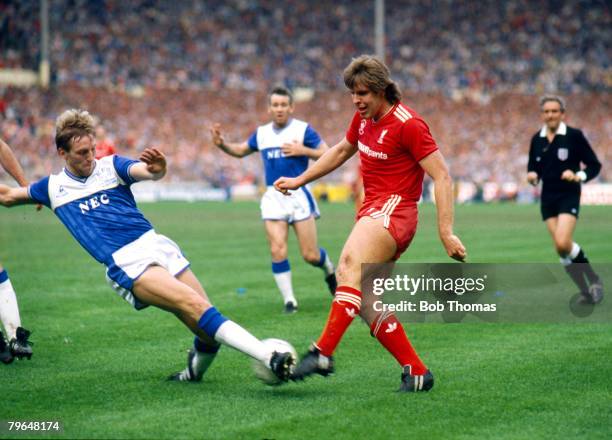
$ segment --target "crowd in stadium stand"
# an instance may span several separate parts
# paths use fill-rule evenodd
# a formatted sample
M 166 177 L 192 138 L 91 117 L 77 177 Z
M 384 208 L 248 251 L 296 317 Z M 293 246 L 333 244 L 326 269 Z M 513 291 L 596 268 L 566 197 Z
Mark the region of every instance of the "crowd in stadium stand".
M 54 0 L 50 8 L 51 60 L 56 84 L 78 83 L 82 85 L 142 87 L 198 87 L 261 90 L 276 82 L 285 82 L 289 87 L 304 86 L 320 89 L 334 89 L 340 86 L 340 72 L 354 54 L 372 51 L 374 44 L 374 0 L 303 1 L 243 0 L 214 1 L 122 0 Z M 480 1 L 434 0 L 414 1 L 400 0 L 387 3 L 387 43 L 392 70 L 405 86 L 416 92 L 441 91 L 447 95 L 469 91 L 485 94 L 502 91 L 526 93 L 549 91 L 564 93 L 588 91 L 609 91 L 612 86 L 612 21 L 609 5 L 605 0 L 540 0 Z M 35 67 L 39 49 L 40 27 L 37 0 L 0 3 L 0 65 Z
M 53 141 L 53 119 L 66 107 L 86 107 L 99 116 L 120 154 L 135 155 L 145 146 L 158 145 L 169 153 L 174 180 L 203 180 L 220 187 L 242 182 L 260 182 L 261 166 L 257 157 L 241 161 L 225 156 L 211 146 L 207 126 L 216 121 L 223 123 L 231 140 L 243 140 L 266 118 L 265 91 L 277 83 L 314 90 L 314 99 L 298 104 L 296 115 L 310 122 L 330 145 L 340 140 L 354 110 L 341 82 L 341 71 L 353 55 L 373 51 L 373 0 L 308 1 L 234 0 L 219 2 L 143 0 L 119 1 L 54 0 L 50 9 L 52 85 L 49 90 L 0 88 L 0 135 L 16 149 L 31 178 L 45 174 L 57 163 Z M 479 1 L 424 0 L 387 2 L 387 56 L 393 75 L 404 89 L 405 102 L 423 114 L 450 163 L 454 177 L 470 181 L 523 182 L 529 139 L 539 126 L 537 95 L 554 91 L 568 96 L 568 122 L 583 129 L 604 164 L 612 161 L 610 113 L 612 18 L 606 1 Z M 0 68 L 37 68 L 40 47 L 39 0 L 25 0 L 17 2 L 0 2 Z M 350 181 L 352 172 L 342 171 L 331 178 Z M 605 166 L 600 179 L 609 181 L 612 176 Z
M 121 154 L 136 156 L 145 146 L 159 146 L 169 154 L 174 172 L 169 178 L 179 180 L 204 180 L 221 187 L 238 183 L 261 183 L 261 163 L 256 154 L 246 160 L 238 160 L 227 156 L 212 146 L 208 129 L 213 122 L 222 122 L 229 140 L 244 141 L 257 125 L 267 120 L 265 95 L 223 90 L 216 92 L 204 91 L 184 93 L 155 91 L 138 97 L 97 88 L 64 87 L 46 92 L 9 88 L 0 93 L 0 135 L 17 150 L 24 165 L 32 177 L 43 175 L 58 164 L 53 143 L 53 119 L 64 109 L 70 107 L 85 107 L 98 116 Z M 466 100 L 458 101 L 449 100 L 439 94 L 408 94 L 403 101 L 419 110 L 428 122 L 435 138 L 448 159 L 454 178 L 477 182 L 524 182 L 530 136 L 539 129 L 538 97 L 522 95 L 498 95 L 485 105 Z M 612 163 L 610 102 L 603 94 L 582 94 L 568 97 L 568 123 L 582 128 L 604 164 Z M 310 101 L 297 104 L 296 116 L 309 121 L 330 145 L 342 139 L 354 109 L 346 92 L 320 92 Z M 338 181 L 350 181 L 347 169 L 331 177 Z M 604 167 L 600 179 L 608 182 L 612 176 L 608 167 Z

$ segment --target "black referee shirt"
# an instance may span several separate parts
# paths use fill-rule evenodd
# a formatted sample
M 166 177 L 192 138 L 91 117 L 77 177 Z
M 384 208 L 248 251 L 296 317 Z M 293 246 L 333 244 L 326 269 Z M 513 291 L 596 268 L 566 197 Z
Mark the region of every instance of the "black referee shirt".
M 568 191 L 580 192 L 580 183 L 561 180 L 562 173 L 568 169 L 575 173 L 581 170 L 581 163 L 585 165 L 584 171 L 587 177 L 587 181 L 597 176 L 601 168 L 601 164 L 581 130 L 567 126 L 565 123 L 561 122 L 551 143 L 549 143 L 546 134 L 546 125 L 531 138 L 528 166 L 528 172 L 534 171 L 543 182 L 543 191 L 563 192 Z

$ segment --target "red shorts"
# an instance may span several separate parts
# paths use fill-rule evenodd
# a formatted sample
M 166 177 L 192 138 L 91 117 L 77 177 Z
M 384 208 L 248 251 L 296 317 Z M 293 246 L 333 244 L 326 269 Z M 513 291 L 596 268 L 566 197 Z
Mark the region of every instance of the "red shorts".
M 396 253 L 392 260 L 397 260 L 408 247 L 415 235 L 418 221 L 418 214 L 417 203 L 413 200 L 408 200 L 396 194 L 371 200 L 366 200 L 356 216 L 357 220 L 364 216 L 368 216 L 372 218 L 383 218 L 383 225 L 390 233 L 397 245 Z

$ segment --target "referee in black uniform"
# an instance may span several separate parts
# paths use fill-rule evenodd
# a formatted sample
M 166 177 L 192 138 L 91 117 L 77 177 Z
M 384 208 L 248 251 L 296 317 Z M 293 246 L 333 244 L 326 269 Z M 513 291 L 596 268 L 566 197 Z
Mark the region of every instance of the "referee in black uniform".
M 541 213 L 553 240 L 557 252 L 566 271 L 580 289 L 580 302 L 596 304 L 603 300 L 603 284 L 593 269 L 580 246 L 572 240 L 580 207 L 581 184 L 597 176 L 601 168 L 600 163 L 581 130 L 567 126 L 563 121 L 565 116 L 565 103 L 561 97 L 549 95 L 540 99 L 541 113 L 544 125 L 532 138 L 530 147 L 527 179 L 529 183 L 535 186 L 542 179 Z

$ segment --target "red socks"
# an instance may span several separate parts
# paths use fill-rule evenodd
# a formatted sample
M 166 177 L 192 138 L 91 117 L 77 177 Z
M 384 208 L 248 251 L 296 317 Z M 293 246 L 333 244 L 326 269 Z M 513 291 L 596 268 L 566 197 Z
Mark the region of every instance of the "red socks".
M 384 312 L 376 318 L 371 327 L 371 332 L 379 341 L 396 359 L 402 367 L 409 365 L 411 366 L 411 375 L 423 375 L 428 370 L 422 362 L 409 341 L 401 324 L 392 312 Z
M 346 330 L 360 311 L 361 303 L 361 291 L 347 286 L 338 286 L 326 325 L 316 345 L 322 354 L 328 357 L 332 355 Z M 383 312 L 375 320 L 371 327 L 371 332 L 379 341 L 396 359 L 402 367 L 410 365 L 412 375 L 423 375 L 428 370 L 422 362 L 409 341 L 402 326 L 393 313 L 389 312 Z
M 361 291 L 347 286 L 339 286 L 336 290 L 335 295 L 325 328 L 316 344 L 322 354 L 326 356 L 331 356 L 339 343 L 344 333 L 355 317 L 359 314 L 361 305 Z

